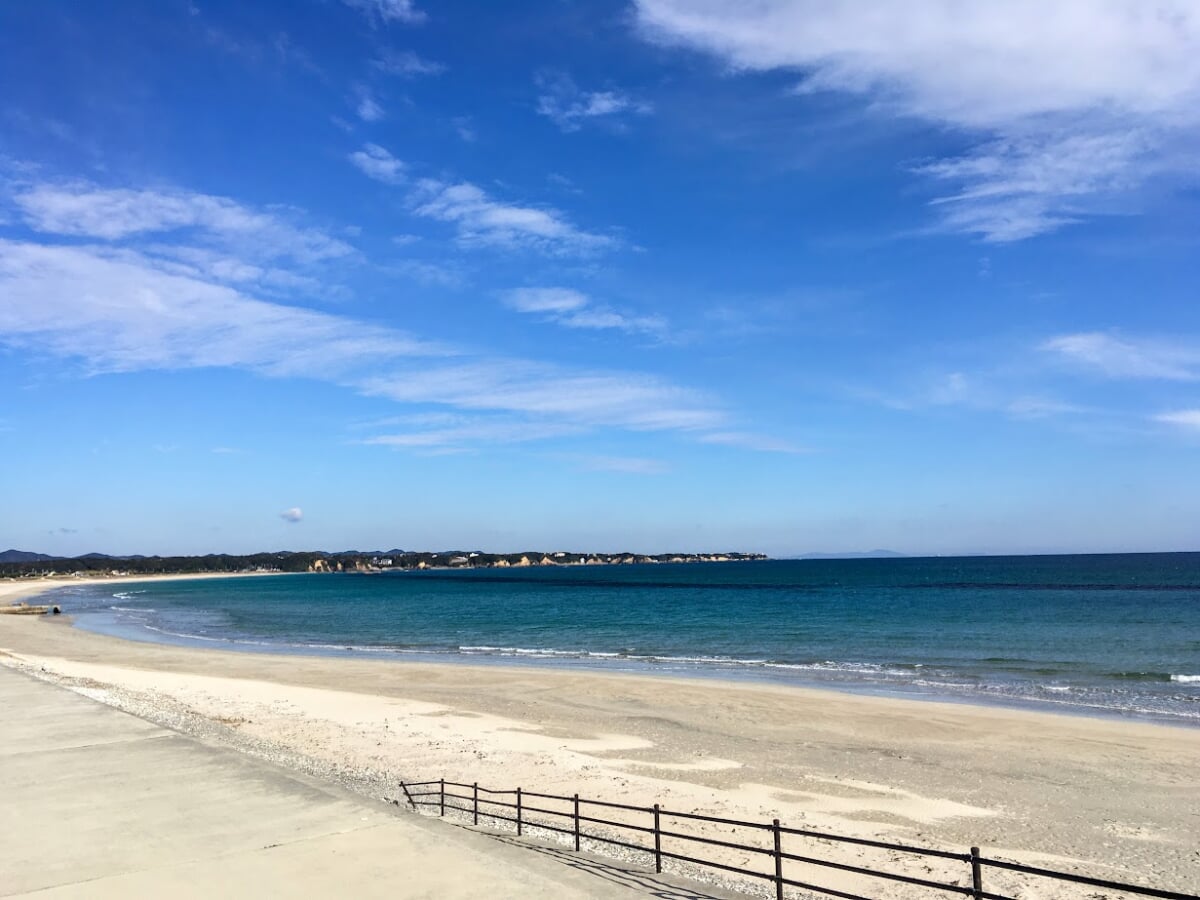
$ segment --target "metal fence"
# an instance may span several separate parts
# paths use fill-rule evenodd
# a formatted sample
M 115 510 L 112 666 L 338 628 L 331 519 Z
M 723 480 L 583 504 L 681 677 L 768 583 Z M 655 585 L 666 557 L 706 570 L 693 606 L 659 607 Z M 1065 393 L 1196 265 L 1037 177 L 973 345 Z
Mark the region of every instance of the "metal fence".
M 851 900 L 873 900 L 863 895 L 784 876 L 784 862 L 799 863 L 969 897 L 973 900 L 1018 900 L 983 888 L 985 869 L 1005 870 L 1035 877 L 1167 900 L 1200 900 L 1200 896 L 1099 879 L 984 857 L 976 846 L 966 854 L 782 826 L 777 818 L 768 824 L 661 809 L 659 804 L 647 807 L 533 792 L 521 789 L 499 790 L 444 780 L 400 784 L 408 803 L 415 809 L 435 806 L 442 817 L 449 810 L 470 815 L 475 826 L 483 819 L 513 824 L 519 837 L 530 827 L 572 838 L 575 850 L 580 851 L 582 839 L 641 852 L 653 859 L 655 871 L 660 873 L 665 859 L 774 883 L 776 900 L 783 900 L 785 886 Z M 969 868 L 970 886 L 785 851 L 785 839 L 798 837 L 883 850 L 915 857 L 960 863 Z M 767 872 L 676 852 L 691 845 L 718 847 L 763 858 Z M 751 830 L 763 834 L 762 844 L 741 843 L 685 831 L 688 823 L 707 823 Z M 602 817 L 609 810 L 641 817 L 642 824 Z M 622 837 L 599 833 L 590 825 L 616 830 Z M 563 805 L 559 809 L 547 808 L 546 803 Z M 663 849 L 666 839 L 672 849 Z

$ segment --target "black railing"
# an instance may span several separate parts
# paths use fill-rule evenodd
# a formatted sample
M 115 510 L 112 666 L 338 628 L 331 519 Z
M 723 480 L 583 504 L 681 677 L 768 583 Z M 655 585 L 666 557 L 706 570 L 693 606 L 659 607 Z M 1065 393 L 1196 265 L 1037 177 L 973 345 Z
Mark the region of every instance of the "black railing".
M 513 824 L 519 837 L 530 827 L 569 838 L 578 852 L 583 840 L 643 852 L 653 859 L 655 871 L 661 873 L 664 859 L 773 882 L 777 900 L 782 900 L 786 886 L 851 900 L 873 900 L 860 894 L 786 877 L 784 862 L 798 863 L 960 895 L 977 900 L 1012 900 L 1016 898 L 983 890 L 983 869 L 991 868 L 1164 900 L 1200 900 L 1200 896 L 1105 880 L 983 857 L 977 847 L 960 853 L 782 826 L 777 818 L 768 824 L 662 809 L 659 804 L 646 807 L 521 790 L 496 790 L 444 780 L 400 784 L 408 803 L 415 809 L 435 806 L 443 817 L 447 810 L 469 814 L 474 825 L 482 818 Z M 971 886 L 784 851 L 784 837 L 801 837 L 960 863 L 968 866 Z M 763 871 L 662 849 L 664 839 L 717 847 L 770 858 L 770 871 Z M 740 843 L 663 827 L 663 819 L 730 826 L 764 833 L 770 839 L 767 845 Z M 613 810 L 645 817 L 642 824 L 587 814 L 583 810 Z M 630 840 L 585 829 L 585 823 L 632 834 Z M 568 805 L 565 809 L 550 809 L 538 801 Z M 652 843 L 637 843 L 637 835 L 650 836 Z

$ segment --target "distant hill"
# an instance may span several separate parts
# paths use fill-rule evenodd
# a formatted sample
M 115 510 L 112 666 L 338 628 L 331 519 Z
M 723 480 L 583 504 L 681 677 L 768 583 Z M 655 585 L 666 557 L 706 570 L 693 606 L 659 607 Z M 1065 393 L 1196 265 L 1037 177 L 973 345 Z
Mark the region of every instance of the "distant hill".
M 796 559 L 807 560 L 840 559 L 864 559 L 887 558 L 905 558 L 906 554 L 883 549 L 877 549 L 868 551 L 836 553 L 810 553 L 795 557 Z
M 10 549 L 0 553 L 0 563 L 18 563 L 39 562 L 52 560 L 58 558 L 53 556 L 32 552 Z

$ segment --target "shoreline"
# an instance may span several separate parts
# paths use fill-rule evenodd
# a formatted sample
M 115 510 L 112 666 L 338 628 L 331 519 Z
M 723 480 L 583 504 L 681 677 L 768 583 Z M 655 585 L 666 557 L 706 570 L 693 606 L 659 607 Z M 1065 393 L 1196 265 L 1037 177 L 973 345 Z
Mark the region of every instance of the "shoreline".
M 1059 700 L 1049 697 L 957 692 L 944 685 L 847 679 L 798 674 L 791 665 L 764 665 L 758 660 L 620 656 L 613 654 L 563 650 L 505 652 L 507 648 L 431 649 L 269 641 L 249 641 L 174 633 L 122 623 L 112 627 L 81 626 L 69 612 L 59 618 L 79 631 L 136 644 L 278 657 L 359 660 L 371 663 L 467 667 L 482 672 L 501 670 L 536 672 L 559 671 L 588 675 L 676 680 L 704 684 L 777 687 L 784 690 L 815 691 L 835 697 L 863 697 L 927 704 L 957 706 L 983 710 L 1008 710 L 1044 715 L 1122 723 L 1146 723 L 1187 731 L 1200 730 L 1200 718 L 1189 718 L 1152 709 L 1118 707 Z M 65 588 L 180 581 L 303 575 L 313 573 L 239 572 L 54 578 L 33 580 L 24 584 L 19 580 L 0 581 L 0 606 L 32 599 Z
M 209 580 L 229 578 L 242 578 L 284 576 L 303 573 L 273 572 L 254 572 L 217 573 L 219 572 L 107 576 L 102 575 L 86 576 L 56 576 L 52 578 L 0 578 L 0 605 L 7 605 L 20 601 L 26 601 L 52 590 L 77 586 L 89 586 L 99 584 L 123 584 L 145 582 L 162 582 L 192 580 Z
M 225 651 L 121 640 L 41 618 L 7 617 L 0 621 L 0 664 L 17 667 L 173 727 L 194 727 L 248 749 L 266 747 L 300 766 L 332 773 L 354 771 L 371 787 L 443 777 L 500 788 L 517 787 L 623 802 L 651 802 L 728 818 L 771 819 L 841 834 L 952 849 L 975 845 L 1023 862 L 1174 889 L 1200 888 L 1191 836 L 1200 802 L 1200 743 L 1194 730 L 1155 723 L 862 695 L 787 685 L 557 669 L 378 660 Z

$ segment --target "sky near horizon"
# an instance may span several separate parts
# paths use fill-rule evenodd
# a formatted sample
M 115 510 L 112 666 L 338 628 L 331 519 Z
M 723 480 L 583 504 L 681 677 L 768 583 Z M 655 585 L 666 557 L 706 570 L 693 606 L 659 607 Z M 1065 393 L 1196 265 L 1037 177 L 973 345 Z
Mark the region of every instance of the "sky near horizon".
M 883 0 L 860 4 L 812 0 L 468 3 L 413 0 L 47 2 L 0 5 L 0 546 L 52 553 L 197 553 L 319 548 L 681 550 L 735 549 L 781 555 L 885 548 L 915 554 L 1188 550 L 1200 544 L 1200 6 L 1191 0 Z

